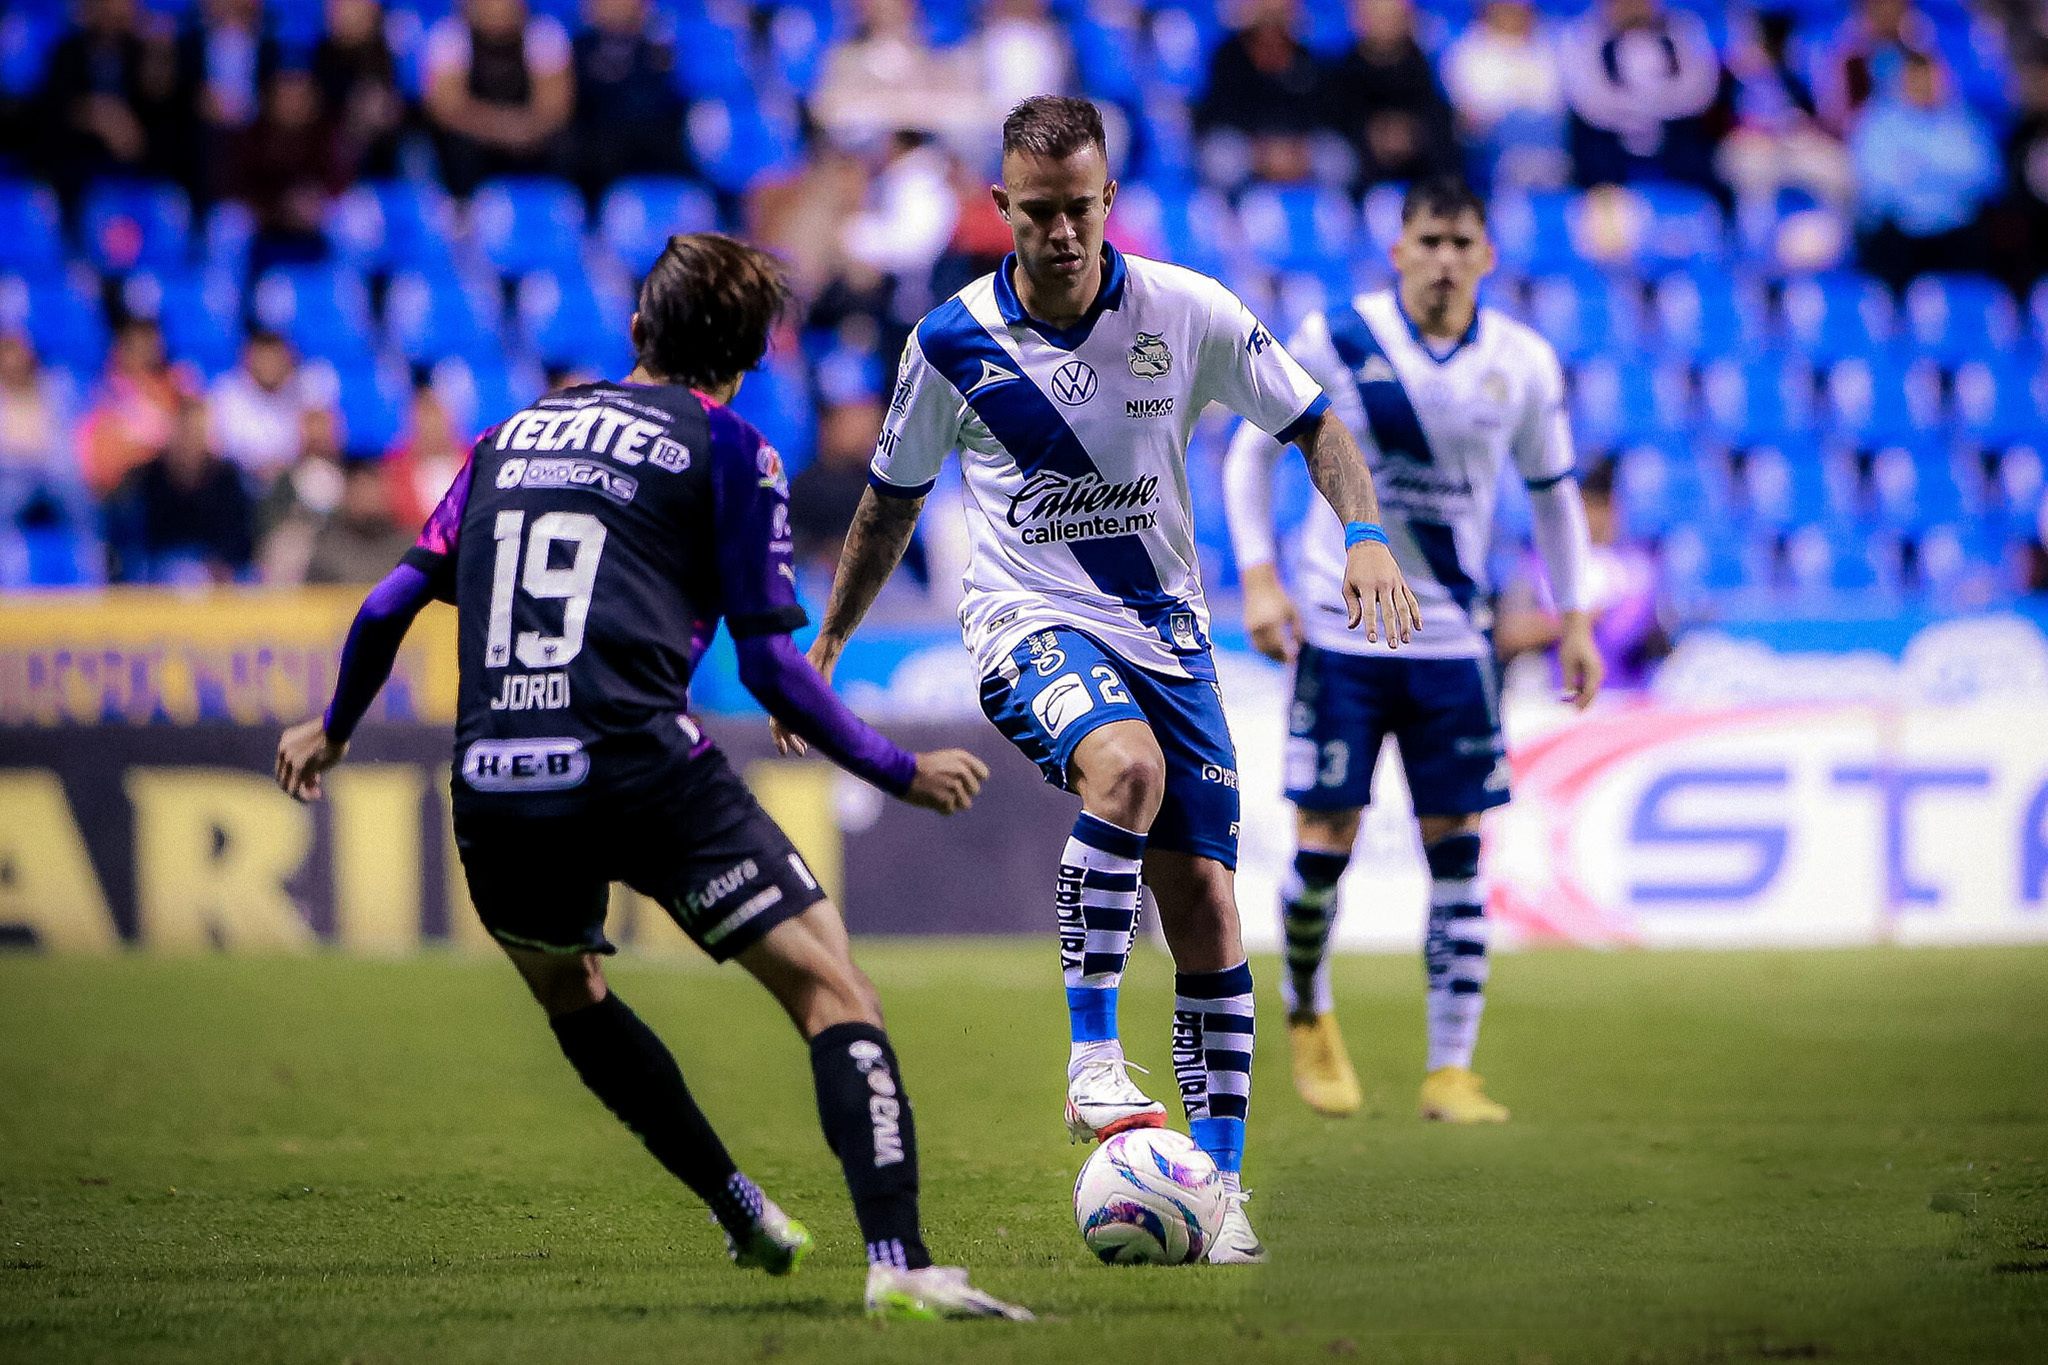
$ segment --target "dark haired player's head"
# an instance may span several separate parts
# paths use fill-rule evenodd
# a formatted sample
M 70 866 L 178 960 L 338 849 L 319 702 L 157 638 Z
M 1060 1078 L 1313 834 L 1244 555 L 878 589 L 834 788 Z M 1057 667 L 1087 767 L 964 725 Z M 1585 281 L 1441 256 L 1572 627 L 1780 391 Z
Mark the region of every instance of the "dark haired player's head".
M 1445 175 L 1418 180 L 1407 192 L 1402 207 L 1402 233 L 1391 249 L 1403 306 L 1426 336 L 1453 336 L 1462 334 L 1472 321 L 1480 283 L 1495 265 L 1495 252 L 1487 231 L 1486 204 L 1461 177 Z
M 721 233 L 674 235 L 642 283 L 630 331 L 637 358 L 636 379 L 685 385 L 715 397 L 729 398 L 746 372 L 756 367 L 765 354 L 771 332 L 792 297 L 785 270 L 774 256 Z
M 1018 260 L 1031 288 L 1026 303 L 1050 308 L 1056 314 L 1078 316 L 1092 301 L 1097 288 L 1106 217 L 1118 188 L 1109 177 L 1104 127 L 1099 110 L 1086 99 L 1044 95 L 1028 98 L 1013 109 L 1003 124 L 1002 181 L 991 189 L 994 202 L 1011 229 Z

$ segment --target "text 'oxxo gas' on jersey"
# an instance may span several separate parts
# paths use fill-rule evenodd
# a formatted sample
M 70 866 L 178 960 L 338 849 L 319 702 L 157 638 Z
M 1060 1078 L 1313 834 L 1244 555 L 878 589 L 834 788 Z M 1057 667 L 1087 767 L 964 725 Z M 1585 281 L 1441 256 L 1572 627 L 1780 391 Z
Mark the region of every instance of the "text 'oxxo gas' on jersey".
M 1199 273 L 1104 248 L 1104 284 L 1090 312 L 1072 328 L 1056 329 L 1028 318 L 1012 285 L 1014 256 L 923 318 L 905 352 L 871 472 L 871 485 L 883 496 L 922 496 L 954 449 L 960 450 L 972 555 L 961 612 L 965 640 L 986 676 L 1033 630 L 1060 624 L 1086 631 L 1127 661 L 1167 676 L 1213 678 L 1207 612 L 1198 571 L 1185 458 L 1192 427 L 1212 400 L 1286 441 L 1328 406 L 1319 388 L 1226 287 Z
M 722 616 L 735 638 L 794 630 L 807 619 L 796 600 L 783 466 L 778 454 L 739 416 L 683 387 L 596 382 L 544 398 L 485 434 L 405 561 L 429 574 L 435 595 L 458 605 L 459 685 L 454 793 L 458 808 L 549 816 L 657 800 L 676 768 L 708 744 L 687 714 L 688 681 Z
M 1420 606 L 1426 627 L 1398 652 L 1413 659 L 1490 656 L 1487 559 L 1499 479 L 1510 458 L 1533 494 L 1572 478 L 1574 455 L 1564 403 L 1562 370 L 1554 350 L 1537 332 L 1491 308 L 1480 308 L 1464 337 L 1441 359 L 1424 344 L 1392 289 L 1358 296 L 1350 304 L 1309 316 L 1289 344 L 1294 355 L 1330 394 L 1334 410 L 1356 436 L 1371 468 L 1393 554 Z M 1343 529 L 1325 503 L 1314 499 L 1304 525 L 1300 571 L 1304 637 L 1321 648 L 1356 654 L 1386 650 L 1347 628 L 1341 584 L 1345 560 Z M 1242 563 L 1271 562 L 1270 493 L 1255 499 L 1232 477 L 1229 512 L 1233 542 Z M 1239 431 L 1231 458 L 1256 445 L 1268 473 L 1279 452 L 1256 432 Z M 1584 558 L 1582 516 L 1567 551 L 1573 562 Z

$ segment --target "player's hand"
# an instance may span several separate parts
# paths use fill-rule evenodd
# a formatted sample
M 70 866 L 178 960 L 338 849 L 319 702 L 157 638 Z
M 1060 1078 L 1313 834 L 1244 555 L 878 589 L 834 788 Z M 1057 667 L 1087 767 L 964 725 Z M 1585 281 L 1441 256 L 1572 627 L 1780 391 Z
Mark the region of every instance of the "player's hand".
M 338 764 L 347 753 L 348 743 L 332 741 L 325 731 L 323 719 L 315 718 L 288 729 L 280 739 L 275 764 L 275 779 L 286 793 L 302 803 L 322 797 L 322 773 Z
M 916 770 L 911 786 L 902 798 L 907 802 L 947 816 L 969 808 L 989 774 L 988 766 L 972 753 L 961 749 L 946 749 L 917 754 Z
M 1423 625 L 1419 605 L 1398 567 L 1389 548 L 1375 541 L 1361 541 L 1347 551 L 1343 589 L 1350 628 L 1355 629 L 1364 624 L 1368 641 L 1378 642 L 1382 628 L 1390 648 L 1410 641 L 1413 632 L 1420 631 Z
M 1604 661 L 1592 637 L 1590 616 L 1583 612 L 1567 612 L 1564 617 L 1558 648 L 1558 658 L 1564 686 L 1564 698 L 1582 712 L 1592 704 L 1604 680 Z
M 807 744 L 802 738 L 775 718 L 770 717 L 770 729 L 778 754 L 784 756 L 801 756 L 807 753 Z M 826 683 L 830 685 L 839 650 L 828 646 L 821 635 L 813 644 L 807 654 L 808 660 Z
M 1267 657 L 1281 663 L 1294 662 L 1302 633 L 1302 624 L 1298 609 L 1283 587 L 1273 564 L 1247 567 L 1242 573 L 1245 626 L 1252 645 Z

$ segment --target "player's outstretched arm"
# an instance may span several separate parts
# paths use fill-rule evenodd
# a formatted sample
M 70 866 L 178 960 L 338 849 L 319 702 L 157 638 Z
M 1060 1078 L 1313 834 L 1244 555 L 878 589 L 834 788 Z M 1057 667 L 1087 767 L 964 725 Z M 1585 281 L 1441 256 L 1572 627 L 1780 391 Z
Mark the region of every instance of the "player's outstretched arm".
M 430 575 L 410 563 L 401 563 L 369 593 L 353 622 L 343 649 L 335 692 L 325 715 L 294 726 L 281 737 L 275 763 L 275 778 L 286 793 L 301 802 L 322 796 L 322 774 L 342 761 L 355 728 L 386 681 L 412 621 L 433 595 Z
M 841 652 L 904 556 L 924 503 L 924 496 L 881 496 L 871 486 L 863 495 L 845 539 L 823 620 L 809 652 L 810 664 L 829 682 Z M 771 731 L 780 753 L 805 753 L 805 739 L 777 718 L 771 720 Z
M 1409 641 L 1422 624 L 1419 604 L 1405 581 L 1381 532 L 1378 538 L 1354 537 L 1351 528 L 1360 524 L 1378 527 L 1379 507 L 1371 474 L 1353 437 L 1340 419 L 1327 410 L 1296 438 L 1315 486 L 1348 529 L 1344 592 L 1351 629 L 1364 624 L 1368 640 L 1377 641 L 1383 627 L 1390 647 Z
M 779 735 L 787 735 L 803 749 L 812 745 L 845 770 L 906 802 L 949 815 L 968 808 L 988 775 L 986 764 L 966 750 L 950 749 L 911 755 L 851 712 L 786 634 L 768 634 L 736 640 L 741 682 L 769 712 Z

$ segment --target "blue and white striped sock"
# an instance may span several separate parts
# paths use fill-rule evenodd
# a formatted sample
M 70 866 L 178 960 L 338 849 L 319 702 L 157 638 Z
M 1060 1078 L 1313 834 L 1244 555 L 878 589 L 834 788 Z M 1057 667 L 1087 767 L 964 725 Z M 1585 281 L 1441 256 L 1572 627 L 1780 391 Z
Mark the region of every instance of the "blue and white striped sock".
M 1172 1057 L 1191 1136 L 1227 1176 L 1241 1170 L 1255 1040 L 1253 979 L 1247 962 L 1218 972 L 1177 972 Z
M 1134 939 L 1140 904 L 1140 876 L 1146 837 L 1084 812 L 1079 815 L 1063 852 L 1056 885 L 1061 957 L 1070 1016 L 1071 1040 L 1077 1053 L 1086 1045 L 1116 1041 L 1118 990 Z
M 1453 834 L 1426 848 L 1432 878 L 1429 920 L 1424 952 L 1427 975 L 1428 1071 L 1448 1067 L 1470 1068 L 1485 1004 L 1484 986 L 1489 974 L 1488 945 L 1490 926 L 1484 915 L 1488 891 L 1479 869 L 1481 840 L 1477 834 Z

